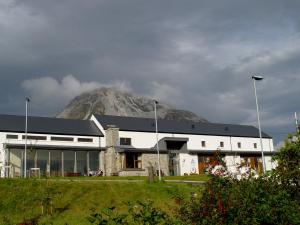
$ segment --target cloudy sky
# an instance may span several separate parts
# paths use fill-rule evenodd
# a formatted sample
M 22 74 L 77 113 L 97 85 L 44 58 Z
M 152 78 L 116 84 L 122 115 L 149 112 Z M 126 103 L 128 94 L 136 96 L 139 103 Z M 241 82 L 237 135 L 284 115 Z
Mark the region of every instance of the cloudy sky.
M 299 96 L 300 90 L 300 1 L 264 0 L 231 0 L 225 1 L 183 0 L 87 0 L 47 0 L 0 0 L 0 114 L 24 114 L 24 96 L 31 96 L 30 115 L 54 116 L 74 97 L 80 93 L 104 86 L 114 86 L 141 95 L 152 96 L 179 108 L 190 110 L 213 122 L 248 124 L 256 125 L 255 100 L 251 78 L 252 74 L 263 75 L 265 79 L 257 85 L 262 114 L 262 128 L 274 137 L 277 142 L 295 129 L 293 117 L 295 111 L 300 114 Z

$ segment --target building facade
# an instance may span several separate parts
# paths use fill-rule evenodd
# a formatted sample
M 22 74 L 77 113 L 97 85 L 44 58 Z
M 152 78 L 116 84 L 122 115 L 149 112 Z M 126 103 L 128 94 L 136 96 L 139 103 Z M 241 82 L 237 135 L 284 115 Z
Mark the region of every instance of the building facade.
M 26 152 L 26 173 L 27 177 L 38 172 L 42 176 L 62 176 L 87 175 L 90 170 L 99 170 L 100 144 L 100 138 L 103 134 L 92 121 L 71 120 L 40 117 L 28 117 L 27 151 Z M 25 116 L 0 115 L 0 166 L 1 176 L 20 177 L 24 177 L 25 148 L 26 136 L 24 132 L 25 128 Z
M 168 120 L 158 120 L 158 145 L 160 153 L 160 161 L 161 171 L 163 175 L 174 175 L 197 174 L 206 172 L 216 150 L 219 150 L 225 161 L 229 170 L 234 170 L 238 164 L 245 164 L 261 172 L 262 168 L 261 149 L 258 129 L 252 126 L 226 124 L 179 122 Z M 104 165 L 102 168 L 106 175 L 116 174 L 121 175 L 147 175 L 149 167 L 153 167 L 156 172 L 158 167 L 156 140 L 155 123 L 153 119 L 145 118 L 93 115 L 91 118 L 105 136 L 101 138 L 100 144 L 103 149 L 109 147 L 110 153 L 115 155 L 109 159 L 114 161 L 113 165 L 118 165 L 115 167 L 105 166 L 106 156 L 104 152 L 102 160 Z M 263 133 L 262 137 L 263 148 L 267 170 L 271 170 L 273 166 L 271 158 L 274 153 L 273 140 L 269 135 Z
M 94 115 L 88 120 L 76 120 L 39 117 L 28 117 L 28 124 L 26 163 L 26 175 L 30 176 L 38 172 L 42 176 L 86 176 L 100 173 L 106 176 L 146 176 L 149 169 L 158 172 L 158 160 L 156 136 L 154 119 L 114 116 Z M 219 150 L 229 169 L 234 168 L 239 164 L 246 164 L 257 170 L 262 170 L 261 148 L 258 129 L 251 126 L 208 123 L 178 122 L 170 120 L 158 120 L 158 145 L 161 171 L 162 175 L 185 175 L 205 173 L 207 169 L 215 151 Z M 24 176 L 25 140 L 25 116 L 0 115 L 0 165 L 1 177 L 7 176 L 20 177 Z M 263 147 L 267 171 L 273 168 L 271 157 L 274 153 L 273 142 L 270 136 L 263 132 Z

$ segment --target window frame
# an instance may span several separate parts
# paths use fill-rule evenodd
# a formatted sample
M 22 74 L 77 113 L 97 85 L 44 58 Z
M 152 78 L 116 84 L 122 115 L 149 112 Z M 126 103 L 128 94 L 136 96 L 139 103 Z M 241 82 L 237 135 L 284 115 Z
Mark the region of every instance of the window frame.
M 19 135 L 15 134 L 6 134 L 6 139 L 15 140 L 17 140 L 19 137 Z
M 224 146 L 224 142 L 222 141 L 220 141 L 220 147 L 223 148 Z
M 132 139 L 127 137 L 120 137 L 119 140 L 120 145 L 131 146 L 132 143 Z

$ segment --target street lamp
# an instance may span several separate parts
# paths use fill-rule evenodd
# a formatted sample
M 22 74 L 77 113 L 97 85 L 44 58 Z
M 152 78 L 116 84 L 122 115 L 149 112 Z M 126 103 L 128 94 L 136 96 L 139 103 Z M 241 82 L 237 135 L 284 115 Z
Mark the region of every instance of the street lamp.
M 27 141 L 28 125 L 28 103 L 30 102 L 30 98 L 28 97 L 26 97 L 25 100 L 26 111 L 25 122 L 25 141 L 24 156 L 24 178 L 26 178 L 27 162 Z
M 158 141 L 158 131 L 157 116 L 157 107 L 158 101 L 154 100 L 154 105 L 155 119 L 156 135 L 156 145 L 157 153 L 158 169 L 159 181 L 161 181 L 161 175 L 160 160 L 159 150 Z
M 266 167 L 264 155 L 263 149 L 262 134 L 260 121 L 260 117 L 258 101 L 256 89 L 256 81 L 260 81 L 264 79 L 263 78 L 262 76 L 252 76 L 253 83 L 255 95 L 256 104 L 257 116 L 258 121 L 259 135 L 260 139 L 261 151 L 263 166 L 263 173 L 267 172 L 266 171 Z

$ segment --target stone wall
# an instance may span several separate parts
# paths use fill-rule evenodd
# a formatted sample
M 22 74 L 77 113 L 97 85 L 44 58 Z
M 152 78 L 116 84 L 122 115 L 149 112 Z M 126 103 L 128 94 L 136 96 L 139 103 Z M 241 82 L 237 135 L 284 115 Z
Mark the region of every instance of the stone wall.
M 150 166 L 153 166 L 155 172 L 158 171 L 157 156 L 157 154 L 155 153 L 143 153 L 142 156 L 142 168 L 148 170 L 147 168 Z M 160 154 L 160 165 L 162 173 L 162 175 L 166 175 L 165 176 L 169 175 L 169 169 L 168 165 L 169 163 L 169 159 L 167 154 Z
M 119 129 L 113 126 L 112 126 L 108 128 L 106 132 L 106 150 L 104 156 L 104 174 L 105 176 L 109 176 L 117 174 L 119 166 L 117 165 L 118 159 L 118 154 L 116 153 L 116 149 L 115 149 L 118 144 L 119 140 Z
M 124 169 L 125 165 L 123 165 L 125 161 L 125 153 L 116 153 L 116 149 L 119 145 L 119 130 L 117 127 L 111 126 L 106 130 L 106 150 L 100 153 L 100 164 L 105 176 L 119 175 L 120 176 L 148 176 L 148 167 L 153 166 L 155 172 L 159 171 L 158 170 L 157 157 L 157 153 L 142 153 L 141 157 L 142 163 L 142 169 Z M 160 154 L 160 163 L 162 175 L 169 175 L 169 169 L 168 165 L 169 161 L 168 155 L 164 153 L 165 154 Z

